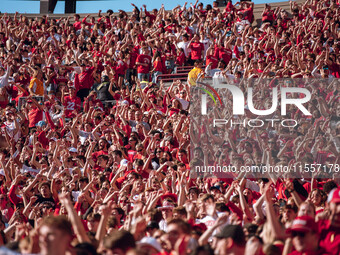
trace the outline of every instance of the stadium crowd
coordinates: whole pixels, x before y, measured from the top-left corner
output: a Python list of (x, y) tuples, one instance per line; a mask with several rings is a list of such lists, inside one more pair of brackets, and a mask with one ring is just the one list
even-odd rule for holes
[[(73, 18), (52, 19), (47, 16), (31, 19), (17, 13), (13, 16), (2, 14), (0, 21), (0, 105), (1, 109), (0, 166), (0, 254), (40, 254), (44, 255), (79, 254), (183, 254), (292, 255), (340, 254), (340, 188), (339, 184), (340, 144), (340, 84), (340, 9), (338, 0), (308, 0), (302, 4), (290, 1), (290, 11), (265, 5), (260, 24), (256, 25), (253, 13), (254, 3), (243, 1), (235, 3), (228, 1), (225, 8), (219, 8), (217, 1), (205, 7), (197, 1), (166, 11), (163, 6), (149, 12), (145, 5), (141, 8), (134, 5), (131, 15), (120, 9), (118, 15), (109, 10), (104, 15), (99, 10), (98, 17), (88, 15), (82, 19), (76, 13)], [(312, 91), (311, 117), (305, 117), (293, 108), (288, 109), (289, 117), (301, 120), (296, 128), (278, 126), (257, 128), (210, 128), (210, 123), (189, 117), (189, 109), (199, 98), (189, 96), (198, 76), (203, 75), (234, 83), (244, 88), (251, 86), (248, 78), (271, 79), (270, 83), (260, 82), (254, 90), (257, 109), (269, 109), (272, 89), (281, 78), (303, 78), (300, 83), (288, 79), (284, 85), (305, 86)], [(310, 176), (270, 176), (258, 174), (254, 176), (227, 175), (217, 176), (207, 173), (202, 177), (189, 170), (195, 165), (254, 165), (287, 165), (322, 164), (329, 174), (325, 176), (320, 171)], [(175, 73), (177, 67), (195, 66), (189, 74), (187, 82), (176, 80), (169, 87), (156, 77), (161, 74)], [(212, 147), (218, 145), (220, 149), (217, 154)], [(323, 79), (317, 84), (312, 78)]]

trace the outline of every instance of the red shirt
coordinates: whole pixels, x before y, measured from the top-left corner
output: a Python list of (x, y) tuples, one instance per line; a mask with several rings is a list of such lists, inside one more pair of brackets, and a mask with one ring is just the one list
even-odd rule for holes
[(83, 89), (91, 89), (92, 86), (94, 82), (92, 74), (94, 70), (94, 67), (90, 67), (90, 68), (79, 74), (76, 74), (75, 77), (75, 86), (78, 90)]
[(76, 30), (80, 30), (81, 28), (81, 23), (82, 22), (78, 21), (74, 23), (73, 26)]
[(336, 78), (340, 78), (340, 66), (338, 64), (334, 63), (332, 63), (329, 67), (329, 69), (332, 75)]
[(232, 50), (227, 48), (222, 47), (218, 47), (220, 48), (215, 49), (215, 57), (219, 58), (217, 59), (222, 59), (226, 64), (227, 66), (232, 57)]
[(325, 220), (318, 221), (320, 232), (319, 246), (324, 249), (330, 254), (335, 255), (339, 255), (340, 253), (340, 227), (335, 227), (331, 225), (329, 221)]
[(265, 11), (262, 16), (262, 21), (273, 21), (274, 19), (274, 13), (271, 9), (270, 11)]
[(31, 109), (28, 114), (29, 122), (29, 128), (35, 127), (35, 126), (38, 122), (42, 120), (43, 116), (43, 111), (39, 110), (39, 108), (33, 108), (35, 109)]
[(118, 60), (116, 64), (116, 73), (119, 75), (125, 75), (125, 73), (128, 67), (126, 63), (124, 61), (120, 60)]
[(143, 73), (145, 74), (150, 72), (150, 67), (152, 59), (149, 55), (146, 55), (142, 54), (137, 57), (136, 62), (147, 64), (148, 64), (148, 66), (138, 65), (137, 72), (138, 73)]
[(213, 69), (217, 68), (218, 64), (218, 60), (215, 56), (211, 55), (207, 55), (206, 58), (206, 66), (207, 66), (211, 63), (212, 63), (211, 68), (212, 69)]
[(317, 251), (302, 252), (294, 251), (288, 254), (289, 255), (326, 255), (330, 254), (324, 251), (326, 250), (321, 249)]
[(93, 153), (92, 152), (92, 157), (95, 162), (97, 161), (98, 156), (103, 155), (108, 155), (108, 152), (106, 151), (100, 150), (102, 151), (97, 151)]
[(137, 57), (137, 53), (134, 52), (130, 52), (130, 59), (128, 68), (130, 69), (134, 68), (136, 61)]
[(185, 56), (184, 52), (181, 52), (176, 58), (175, 64), (179, 66), (183, 66), (183, 65), (185, 61)]
[(65, 113), (65, 117), (67, 118), (71, 118), (75, 116), (75, 114), (71, 113), (75, 110), (79, 110), (81, 106), (81, 100), (80, 98), (76, 96), (72, 98), (71, 96), (66, 96), (64, 99)]
[(202, 52), (204, 49), (204, 45), (200, 42), (192, 42), (190, 46), (191, 52), (191, 59), (194, 60), (201, 60), (202, 58)]
[(155, 73), (156, 72), (162, 72), (163, 70), (163, 68), (162, 61), (154, 61), (153, 65)]

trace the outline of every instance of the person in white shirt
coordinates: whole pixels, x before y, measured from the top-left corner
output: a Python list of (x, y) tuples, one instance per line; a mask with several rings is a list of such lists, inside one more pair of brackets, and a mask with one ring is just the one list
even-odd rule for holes
[(183, 34), (183, 37), (182, 35), (183, 40), (177, 43), (177, 47), (180, 48), (182, 48), (184, 51), (185, 57), (188, 58), (190, 53), (190, 49), (188, 48), (189, 42), (189, 35), (187, 34)]
[(160, 206), (158, 209), (161, 210), (162, 214), (162, 218), (163, 218), (159, 223), (160, 230), (167, 232), (167, 222), (173, 218), (173, 212), (174, 206), (172, 201), (170, 200), (164, 200), (161, 208)]
[(2, 88), (8, 86), (9, 75), (10, 71), (10, 65), (7, 65), (7, 69), (3, 68), (5, 67), (0, 67), (0, 88)]

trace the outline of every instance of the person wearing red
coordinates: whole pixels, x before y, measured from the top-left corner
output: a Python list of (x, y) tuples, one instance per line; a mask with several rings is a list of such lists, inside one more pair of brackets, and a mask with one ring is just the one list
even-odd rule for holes
[(320, 242), (319, 244), (321, 248), (325, 249), (329, 254), (336, 255), (340, 254), (340, 188), (336, 188), (331, 191), (328, 197), (329, 199), (329, 207), (330, 215), (328, 220), (322, 220), (318, 222), (320, 227)]
[(29, 127), (30, 128), (36, 127), (35, 126), (36, 124), (43, 119), (43, 112), (41, 107), (34, 99), (30, 99), (28, 100), (27, 101), (27, 109), (29, 110), (27, 114), (28, 115)]
[(182, 48), (177, 48), (177, 56), (175, 62), (175, 68), (179, 66), (183, 66), (186, 60), (186, 55), (185, 57), (184, 49)]
[(271, 24), (272, 24), (275, 18), (275, 14), (274, 13), (272, 9), (271, 11), (271, 6), (269, 4), (265, 4), (265, 8), (263, 12), (262, 13), (262, 23), (269, 22)]
[(142, 50), (142, 54), (139, 55), (136, 60), (137, 70), (137, 76), (140, 81), (146, 80), (144, 81), (149, 81), (151, 62), (152, 64), (152, 59), (149, 54), (148, 56), (149, 50), (147, 47), (143, 47)]
[(146, 5), (143, 5), (146, 17), (149, 17), (150, 18), (150, 22), (153, 23), (155, 21), (157, 14), (157, 9), (153, 9), (152, 13), (149, 13), (146, 8)]
[(319, 248), (318, 241), (319, 240), (318, 225), (312, 217), (304, 215), (296, 218), (293, 222), (291, 228), (287, 229), (287, 233), (291, 235), (293, 245), (296, 250), (288, 254), (290, 255), (322, 255), (329, 254), (323, 248)]
[(66, 118), (73, 118), (76, 116), (75, 112), (77, 112), (80, 110), (81, 106), (81, 102), (80, 98), (76, 96), (76, 91), (74, 87), (72, 86), (69, 87), (69, 95), (67, 96), (65, 96), (65, 86), (62, 90), (62, 95), (61, 99), (62, 103), (65, 108), (64, 112)]
[(136, 63), (137, 55), (138, 55), (134, 49), (132, 44), (131, 46), (130, 44), (129, 49), (127, 55), (127, 62), (128, 68), (126, 71), (126, 78), (129, 83), (131, 83), (135, 81), (136, 73), (135, 65)]
[(192, 64), (197, 60), (201, 60), (203, 56), (204, 46), (199, 40), (199, 36), (197, 35), (195, 35), (189, 44), (189, 48), (191, 49), (191, 57), (190, 62), (191, 60)]
[(74, 17), (74, 21), (73, 26), (76, 30), (77, 31), (81, 29), (81, 26), (82, 22), (80, 20), (80, 16), (79, 14), (75, 14)]
[(82, 100), (85, 98), (83, 97), (87, 97), (92, 86), (93, 86), (94, 82), (93, 76), (96, 70), (96, 66), (94, 66), (86, 68), (86, 66), (83, 62), (83, 64), (81, 64), (81, 73), (75, 75), (75, 82), (74, 80), (76, 91), (77, 89), (77, 96)]
[(128, 59), (123, 52), (120, 51), (118, 54), (118, 59), (116, 63), (116, 71), (115, 69), (117, 76), (118, 74), (118, 87), (121, 88), (123, 83), (123, 81), (125, 77), (126, 71), (128, 68), (127, 63), (126, 63)]
[(162, 74), (163, 70), (163, 64), (159, 50), (158, 52), (157, 50), (153, 57), (153, 69), (151, 71), (152, 75), (153, 73), (152, 81), (153, 83), (157, 83), (157, 76)]
[(243, 13), (244, 17), (244, 19), (249, 21), (251, 25), (254, 19), (253, 11), (254, 7), (254, 3), (252, 2), (243, 2), (242, 4), (242, 8), (241, 12)]
[(92, 154), (92, 158), (96, 163), (97, 161), (97, 160), (100, 155), (108, 155), (108, 142), (104, 139), (100, 139), (98, 143), (98, 151), (97, 151), (93, 153)]

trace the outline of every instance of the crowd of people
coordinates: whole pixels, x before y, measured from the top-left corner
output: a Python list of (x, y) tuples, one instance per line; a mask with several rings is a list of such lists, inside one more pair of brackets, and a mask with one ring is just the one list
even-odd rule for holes
[[(234, 3), (226, 0), (226, 7), (220, 8), (217, 1), (205, 6), (198, 1), (168, 10), (163, 6), (148, 12), (147, 6), (137, 7), (134, 3), (132, 13), (107, 11), (96, 16), (88, 15), (82, 19), (77, 13), (72, 17), (55, 19), (44, 16), (32, 19), (18, 13), (14, 15), (2, 14), (0, 21), (0, 106), (1, 110), (0, 163), (0, 254), (40, 254), (45, 255), (78, 254), (178, 254), (297, 255), (340, 254), (340, 185), (339, 178), (340, 152), (340, 15), (339, 0), (307, 0), (302, 5), (290, 0), (290, 11), (265, 5), (261, 21), (254, 20), (254, 3), (245, 1)], [(191, 116), (200, 109), (200, 99), (196, 89), (198, 77), (211, 77), (215, 81), (233, 83), (244, 90), (253, 87), (255, 109), (270, 109), (273, 88), (281, 86), (306, 87), (312, 92), (311, 103), (307, 106), (312, 116), (306, 116), (290, 106), (286, 118), (299, 120), (295, 127), (286, 127), (277, 123), (256, 128), (247, 126), (215, 127), (208, 118)], [(207, 172), (202, 175), (194, 172), (196, 166), (213, 166), (218, 164), (233, 167), (266, 165), (299, 167), (308, 165), (310, 175), (267, 175), (260, 173), (245, 176), (238, 172), (217, 175)], [(179, 66), (194, 66), (186, 82), (176, 80), (169, 85), (157, 80), (157, 75), (175, 73)], [(231, 116), (231, 106), (227, 104), (225, 109), (208, 107), (215, 118)], [(256, 119), (246, 105), (246, 115), (237, 120)], [(229, 100), (231, 94), (223, 91), (221, 95)], [(270, 117), (277, 118), (276, 110)], [(215, 103), (209, 99), (209, 106)]]

